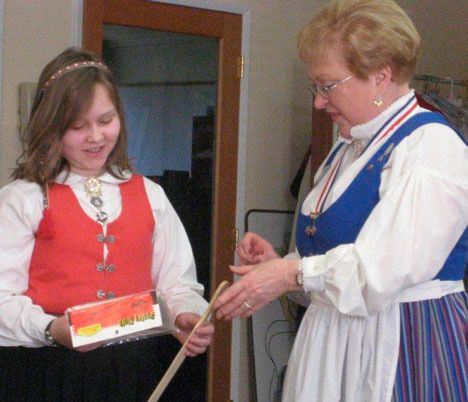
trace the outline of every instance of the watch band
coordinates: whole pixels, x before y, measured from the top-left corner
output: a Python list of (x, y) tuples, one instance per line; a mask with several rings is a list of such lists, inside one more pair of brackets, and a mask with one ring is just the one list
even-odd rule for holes
[(46, 327), (44, 331), (44, 335), (45, 341), (48, 346), (52, 346), (54, 347), (58, 346), (58, 344), (51, 334), (50, 331), (50, 330), (52, 323), (55, 320), (51, 320)]
[(304, 285), (303, 270), (303, 262), (302, 257), (299, 261), (299, 264), (298, 269), (296, 273), (295, 280), (296, 278), (296, 284), (301, 287), (305, 286)]

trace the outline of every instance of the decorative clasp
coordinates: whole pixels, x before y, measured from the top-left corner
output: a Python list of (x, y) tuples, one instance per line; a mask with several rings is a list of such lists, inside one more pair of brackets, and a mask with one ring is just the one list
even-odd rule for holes
[(112, 264), (106, 265), (102, 263), (98, 263), (96, 266), (96, 270), (99, 272), (105, 271), (110, 272), (110, 273), (115, 272), (116, 269), (114, 264)]
[(114, 235), (110, 235), (106, 236), (103, 234), (98, 234), (97, 237), (97, 241), (99, 242), (114, 243), (116, 239)]

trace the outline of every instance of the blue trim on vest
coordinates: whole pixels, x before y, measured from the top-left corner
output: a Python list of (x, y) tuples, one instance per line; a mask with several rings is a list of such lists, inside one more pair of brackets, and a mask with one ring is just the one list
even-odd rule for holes
[[(300, 255), (305, 256), (323, 254), (329, 250), (342, 244), (354, 243), (362, 227), (373, 209), (380, 200), (379, 191), (382, 169), (387, 162), (394, 148), (406, 137), (420, 126), (431, 123), (440, 123), (450, 127), (445, 118), (438, 113), (430, 112), (423, 112), (415, 115), (402, 124), (390, 138), (375, 154), (339, 198), (326, 210), (315, 219), (301, 213), (298, 216), (296, 235), (296, 245)], [(436, 279), (447, 280), (458, 280), (463, 279), (465, 269), (468, 259), (468, 229), (463, 234), (436, 277)], [(316, 231), (314, 235), (310, 236), (305, 233), (310, 226), (315, 226)], [(463, 136), (457, 133), (463, 139)]]

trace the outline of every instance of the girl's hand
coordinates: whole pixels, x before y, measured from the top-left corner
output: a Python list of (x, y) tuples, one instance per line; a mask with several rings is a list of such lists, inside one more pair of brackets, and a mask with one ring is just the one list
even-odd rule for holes
[(85, 352), (93, 350), (100, 346), (100, 343), (96, 344), (82, 346), (78, 348), (73, 348), (70, 331), (69, 325), (66, 316), (62, 316), (53, 320), (50, 329), (50, 334), (58, 344), (63, 346), (69, 349), (75, 350), (79, 352)]
[(73, 349), (71, 338), (68, 321), (65, 316), (61, 316), (53, 320), (53, 321), (50, 327), (50, 333), (51, 335), (57, 343), (70, 349)]
[[(206, 322), (197, 329), (187, 344), (185, 352), (186, 356), (194, 356), (205, 352), (211, 343), (214, 330), (214, 326), (210, 322)], [(182, 313), (177, 316), (175, 323), (177, 328), (175, 336), (181, 344), (184, 344), (190, 333), (200, 318), (199, 314), (191, 313)]]
[(260, 236), (255, 233), (251, 232), (247, 232), (242, 240), (240, 241), (236, 250), (242, 264), (244, 265), (255, 264), (275, 258), (279, 258), (272, 245), (268, 241), (264, 239)]

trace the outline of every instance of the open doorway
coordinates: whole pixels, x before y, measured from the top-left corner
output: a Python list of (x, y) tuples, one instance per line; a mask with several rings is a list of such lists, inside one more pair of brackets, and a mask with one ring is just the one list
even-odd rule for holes
[[(210, 190), (203, 195), (193, 190), (183, 200), (184, 205), (192, 205), (196, 207), (197, 202), (203, 204), (207, 198), (211, 199), (211, 219), (201, 217), (204, 223), (209, 223), (210, 229), (208, 239), (197, 240), (209, 245), (209, 276), (206, 280), (208, 289), (213, 290), (224, 280), (232, 281), (229, 265), (233, 263), (236, 237), (237, 161), (239, 126), (240, 75), (242, 23), (242, 15), (141, 0), (83, 0), (83, 46), (103, 55), (106, 26), (111, 25), (157, 31), (164, 36), (168, 32), (181, 35), (193, 35), (214, 40), (217, 54), (215, 89), (215, 104), (213, 108), (208, 108), (191, 120), (196, 132), (191, 131), (191, 136), (200, 138), (200, 142), (191, 144), (190, 152), (199, 156), (192, 160), (189, 175), (193, 179), (197, 171), (203, 173), (203, 179), (212, 184)], [(231, 323), (217, 322), (213, 343), (208, 354), (207, 401), (226, 401), (230, 399), (231, 345)], [(213, 153), (206, 149), (206, 143), (211, 141), (212, 135)], [(141, 65), (135, 64), (133, 69), (137, 72)], [(170, 40), (180, 40), (181, 36), (175, 36)], [(214, 83), (206, 82), (207, 86)], [(211, 164), (211, 170), (207, 165)]]

